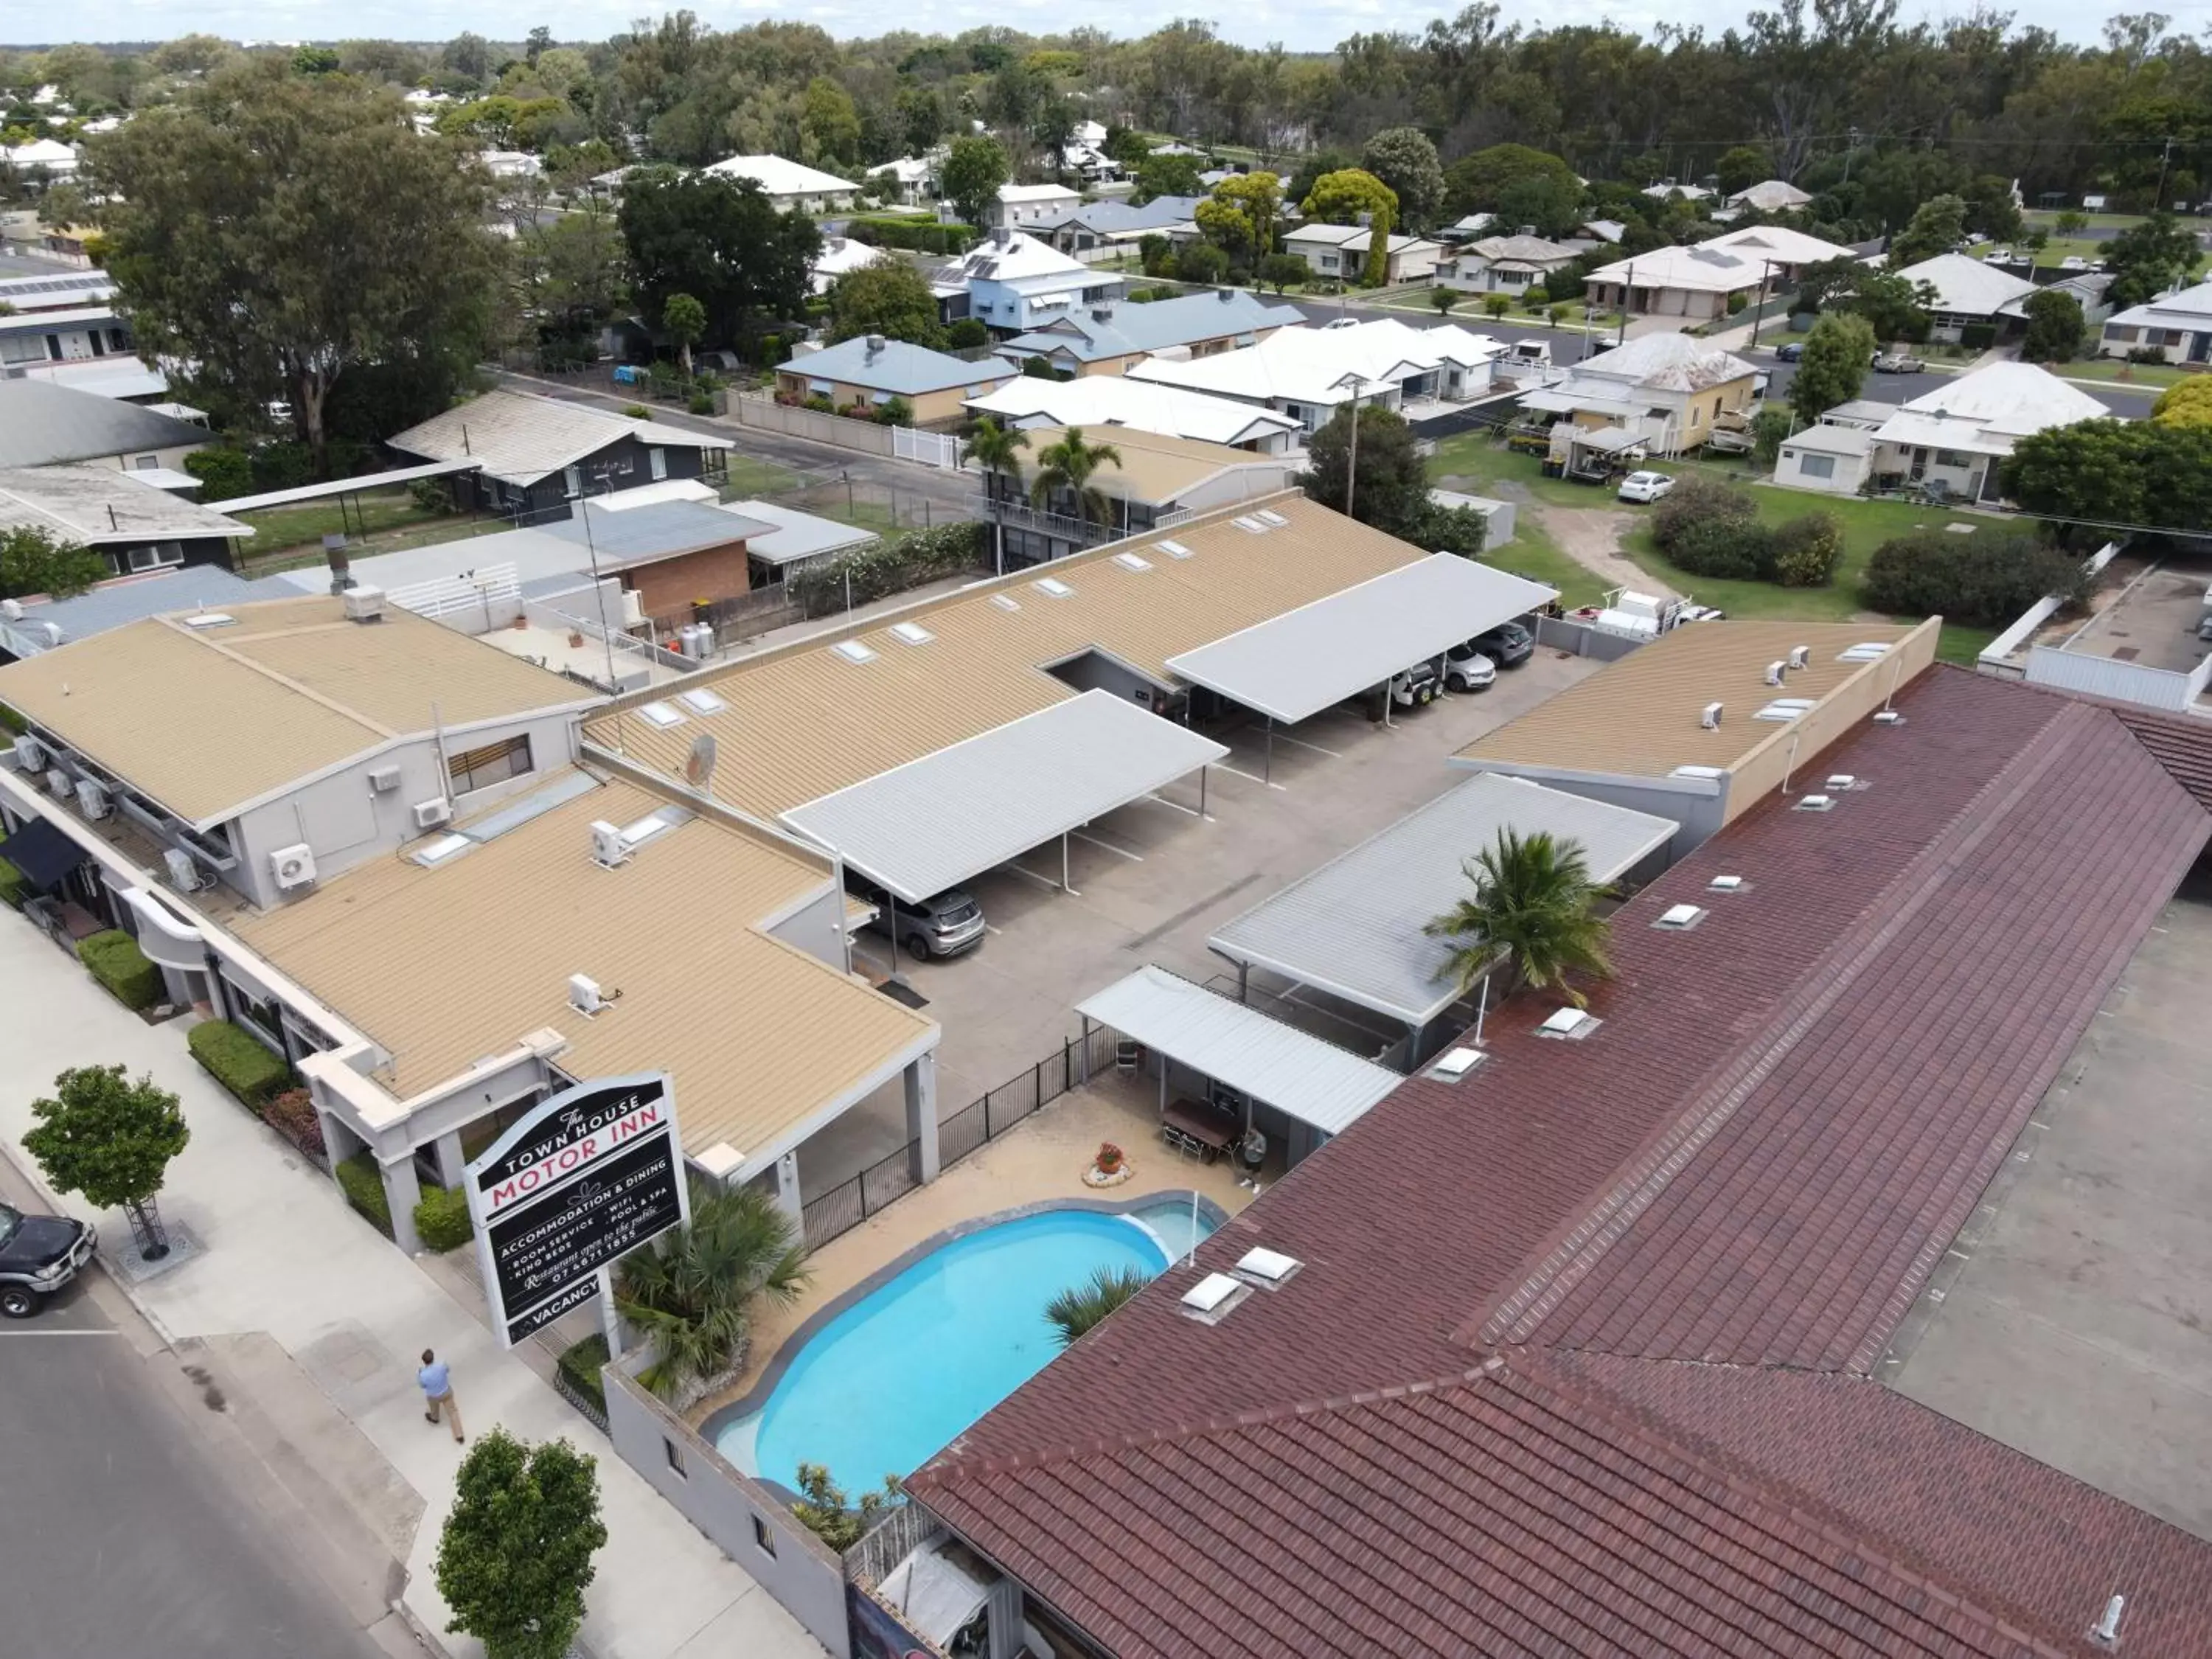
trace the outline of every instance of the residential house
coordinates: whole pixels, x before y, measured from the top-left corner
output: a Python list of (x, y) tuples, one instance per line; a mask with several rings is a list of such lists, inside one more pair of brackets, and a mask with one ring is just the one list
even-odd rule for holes
[(1110, 301), (1122, 291), (1124, 278), (1096, 271), (1029, 234), (1000, 226), (940, 274), (940, 287), (964, 293), (969, 314), (1002, 338), (1025, 333), (1078, 309)]
[(73, 362), (132, 356), (132, 338), (127, 325), (110, 306), (105, 303), (61, 309), (27, 310), (0, 315), (0, 374), (13, 376), (27, 365)]
[(1761, 371), (1747, 361), (1684, 334), (1662, 331), (1643, 335), (1569, 368), (1562, 381), (1523, 393), (1521, 406), (1539, 417), (1587, 433), (1624, 431), (1657, 453), (1674, 454), (1699, 447), (1709, 437), (1717, 418), (1747, 412), (1753, 402)]
[(538, 178), (543, 174), (543, 159), (535, 153), (518, 150), (488, 149), (479, 152), (478, 159), (495, 180), (506, 181)]
[(1303, 467), (1297, 460), (1121, 427), (1084, 431), (1086, 442), (1111, 444), (1121, 459), (1102, 465), (1091, 476), (1090, 487), (1106, 500), (1106, 517), (1102, 520), (1070, 491), (1059, 490), (1040, 502), (1032, 495), (1042, 453), (1064, 439), (1071, 428), (1045, 426), (1030, 429), (1029, 448), (1018, 455), (1019, 475), (992, 470), (983, 474), (985, 516), (1001, 527), (1004, 567), (1012, 568), (1060, 559), (1103, 542), (1167, 530), (1201, 514), (1280, 491), (1291, 484)]
[(1109, 299), (1073, 309), (1000, 345), (1000, 355), (1016, 361), (1041, 356), (1057, 369), (1083, 376), (1121, 374), (1151, 356), (1200, 359), (1255, 343), (1280, 328), (1302, 325), (1304, 317), (1295, 307), (1267, 301), (1254, 291), (1226, 287), (1142, 303)]
[(1671, 179), (1660, 181), (1644, 188), (1640, 193), (1662, 203), (1674, 199), (1694, 203), (1710, 199), (1717, 193), (1712, 189), (1692, 184), (1681, 184)]
[(915, 205), (934, 198), (944, 157), (942, 150), (933, 150), (921, 157), (901, 157), (871, 171), (870, 180), (883, 179), (887, 174), (893, 184), (890, 199), (900, 204)]
[(745, 538), (752, 586), (757, 588), (780, 583), (799, 570), (859, 551), (880, 540), (873, 532), (763, 500), (752, 499), (725, 503), (719, 510), (742, 517), (751, 524)]
[(1842, 495), (1856, 495), (1868, 484), (1871, 471), (1875, 444), (1875, 430), (1863, 426), (1823, 420), (1791, 434), (1778, 450), (1773, 482), (1785, 486)]
[(732, 155), (712, 164), (704, 170), (710, 174), (754, 184), (780, 211), (800, 211), (810, 216), (850, 210), (860, 187), (849, 180), (774, 155)]
[(1446, 253), (1435, 265), (1433, 276), (1437, 285), (1466, 293), (1503, 292), (1516, 297), (1533, 285), (1542, 286), (1554, 272), (1565, 269), (1578, 257), (1576, 250), (1532, 234), (1485, 237), (1465, 244)]
[(1784, 180), (1771, 179), (1753, 185), (1725, 198), (1726, 206), (1734, 209), (1749, 208), (1765, 214), (1794, 210), (1808, 205), (1814, 198), (1810, 193)]
[(108, 304), (117, 291), (112, 278), (102, 270), (89, 269), (0, 278), (0, 301), (15, 314), (71, 310)]
[(1060, 219), (1077, 206), (1082, 198), (1077, 191), (1058, 184), (1008, 185), (1000, 185), (994, 201), (986, 206), (987, 226), (1032, 231), (1043, 224)]
[(1122, 428), (1206, 442), (1267, 454), (1285, 454), (1297, 448), (1302, 434), (1301, 422), (1267, 408), (1123, 376), (1100, 374), (1064, 380), (1020, 374), (966, 404), (971, 413), (990, 415), (1002, 424), (1020, 428), (1078, 427), (1095, 434), (1098, 428)]
[(1990, 331), (1985, 343), (1991, 342), (2007, 318), (2006, 307), (2024, 302), (2038, 288), (2033, 281), (1954, 251), (1940, 254), (1903, 268), (1894, 274), (1929, 291), (1927, 304), (1934, 340), (1957, 344), (1969, 328)]
[(161, 487), (197, 489), (199, 481), (183, 471), (185, 457), (212, 441), (206, 428), (149, 409), (40, 379), (0, 379), (0, 467), (34, 467), (62, 463), (84, 463), (128, 470)]
[(1870, 470), (1876, 487), (1936, 487), (1966, 501), (1995, 503), (2002, 498), (1999, 468), (2021, 439), (2047, 428), (2112, 416), (2112, 410), (2088, 393), (2033, 363), (2002, 361), (1948, 380), (1934, 391), (1906, 402), (1876, 430)]
[(1205, 198), (1160, 196), (1138, 207), (1123, 201), (1106, 200), (1077, 204), (1052, 216), (1037, 219), (1028, 227), (1032, 234), (1060, 252), (1091, 262), (1134, 252), (1146, 234), (1164, 234), (1170, 227), (1192, 221), (1196, 206)]
[(1779, 226), (1755, 226), (1732, 231), (1691, 246), (1669, 245), (1607, 264), (1590, 273), (1585, 292), (1592, 306), (1626, 310), (1631, 314), (1680, 317), (1696, 323), (1723, 317), (1745, 304), (1790, 290), (1806, 266), (1832, 259), (1855, 257), (1852, 250)]
[[(66, 361), (18, 363), (0, 372), (7, 377), (41, 380), (112, 399), (145, 406), (161, 407), (170, 404), (170, 386), (167, 373), (156, 363), (150, 363), (131, 352), (109, 352), (102, 356)], [(205, 418), (203, 411), (194, 411), (183, 418)], [(172, 413), (180, 404), (164, 409)]]
[(840, 411), (854, 405), (877, 409), (897, 398), (905, 399), (913, 409), (913, 424), (922, 427), (957, 420), (966, 398), (981, 394), (1014, 375), (1013, 368), (995, 357), (973, 361), (877, 335), (854, 337), (788, 361), (778, 369), (778, 395), (801, 402), (824, 397)]
[(28, 528), (42, 531), (59, 542), (85, 545), (101, 553), (118, 575), (204, 564), (234, 568), (234, 543), (254, 533), (250, 526), (143, 479), (134, 471), (107, 465), (70, 464), (0, 468), (0, 531)]
[(1403, 411), (1410, 405), (1461, 401), (1486, 394), (1493, 384), (1493, 362), (1506, 350), (1502, 343), (1453, 325), (1416, 329), (1392, 318), (1344, 325), (1283, 327), (1247, 348), (1185, 362), (1152, 356), (1127, 371), (1131, 377), (1266, 407), (1293, 418), (1309, 433), (1327, 422), (1340, 404), (1352, 399)]
[(79, 155), (75, 146), (49, 138), (34, 138), (18, 145), (0, 147), (0, 158), (14, 173), (52, 179), (73, 179), (79, 166)]
[(388, 449), (421, 461), (478, 461), (478, 468), (450, 476), (456, 502), (529, 524), (569, 516), (571, 498), (605, 495), (672, 478), (717, 478), (726, 471), (725, 455), (734, 445), (726, 437), (635, 419), (577, 402), (498, 389), (477, 397), (385, 441)]
[[(1373, 233), (1367, 228), (1315, 223), (1302, 226), (1282, 237), (1284, 252), (1302, 258), (1316, 276), (1350, 281), (1360, 278), (1364, 271)], [(1384, 285), (1419, 281), (1430, 276), (1443, 252), (1441, 244), (1425, 238), (1392, 234), (1388, 239)]]
[(1496, 214), (1476, 211), (1436, 232), (1437, 239), (1449, 246), (1462, 245), (1488, 234), (1498, 222)]
[(1580, 228), (1586, 235), (1596, 242), (1616, 245), (1620, 243), (1627, 228), (1624, 222), (1598, 219), (1583, 222)]
[(2206, 281), (2121, 310), (2106, 319), (2098, 339), (2099, 355), (2120, 357), (2154, 353), (2164, 362), (2203, 365), (2212, 362), (2212, 281)]
[(847, 273), (895, 257), (885, 249), (842, 236), (824, 236), (820, 249), (810, 267), (810, 287), (816, 295), (825, 295), (838, 277)]

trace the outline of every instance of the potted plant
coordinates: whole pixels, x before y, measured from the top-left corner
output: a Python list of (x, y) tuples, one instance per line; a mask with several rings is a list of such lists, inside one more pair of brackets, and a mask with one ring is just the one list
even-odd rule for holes
[(1085, 1171), (1083, 1177), (1085, 1184), (1093, 1187), (1105, 1187), (1121, 1184), (1130, 1177), (1132, 1171), (1122, 1149), (1113, 1142), (1101, 1142), (1091, 1167)]

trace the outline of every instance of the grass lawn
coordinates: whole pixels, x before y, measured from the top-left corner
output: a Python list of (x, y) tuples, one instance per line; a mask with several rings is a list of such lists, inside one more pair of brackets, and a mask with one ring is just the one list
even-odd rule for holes
[(730, 451), (726, 456), (727, 477), (719, 493), (724, 502), (773, 495), (796, 486), (799, 475), (780, 464)]
[(2172, 365), (2130, 363), (2123, 359), (2094, 358), (2043, 366), (2062, 378), (2162, 388), (2206, 371), (2192, 371)]
[(337, 500), (318, 501), (249, 514), (242, 521), (252, 524), (257, 532), (250, 544), (257, 555), (275, 553), (310, 545), (319, 554), (322, 536), (343, 532), (354, 538), (432, 524), (447, 525), (463, 520), (452, 511), (426, 511), (403, 490), (365, 495), (341, 504)]
[(1524, 511), (1516, 514), (1516, 532), (1512, 540), (1485, 555), (1482, 562), (1559, 589), (1561, 604), (1570, 610), (1602, 601), (1607, 586), (1597, 575), (1559, 549), (1551, 537)]
[(1607, 507), (1613, 504), (1609, 491), (1543, 475), (1541, 458), (1509, 450), (1492, 441), (1486, 431), (1473, 431), (1438, 441), (1428, 462), (1428, 477), (1440, 486), (1448, 477), (1459, 478), (1462, 493), (1497, 495), (1498, 484), (1518, 485), (1519, 489), (1507, 493), (1516, 500), (1529, 498), (1571, 507)]

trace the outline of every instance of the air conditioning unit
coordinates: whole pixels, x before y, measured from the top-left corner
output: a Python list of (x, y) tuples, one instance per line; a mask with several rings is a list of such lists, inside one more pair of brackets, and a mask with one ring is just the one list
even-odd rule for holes
[(313, 883), (316, 878), (317, 872), (312, 848), (305, 843), (298, 843), (272, 851), (270, 856), (272, 874), (279, 890), (290, 890)]
[(1717, 730), (1720, 727), (1724, 705), (1717, 701), (1706, 705), (1701, 714), (1700, 725), (1703, 729)]
[(88, 820), (99, 820), (109, 816), (112, 810), (112, 803), (107, 789), (99, 782), (90, 780), (81, 780), (76, 784), (75, 792), (79, 811)]
[(165, 850), (163, 856), (171, 885), (179, 890), (187, 892), (196, 890), (204, 884), (204, 878), (198, 866), (190, 854), (179, 848), (172, 848)]
[(600, 988), (596, 981), (581, 973), (570, 975), (568, 983), (569, 1002), (577, 1011), (587, 1016), (597, 1014), (604, 1006)]
[(1809, 646), (1799, 645), (1791, 647), (1788, 654), (1788, 665), (1790, 669), (1802, 671), (1809, 665)]
[(398, 788), (401, 781), (400, 769), (395, 765), (374, 769), (368, 774), (368, 785), (373, 793), (389, 793)]
[(47, 757), (43, 746), (36, 738), (27, 734), (15, 738), (13, 753), (18, 770), (27, 773), (35, 773), (44, 769)]
[(46, 782), (48, 793), (58, 799), (67, 799), (72, 791), (72, 780), (68, 773), (58, 768), (52, 768), (46, 772)]
[(1769, 664), (1765, 672), (1765, 684), (1770, 686), (1779, 686), (1784, 684), (1785, 671), (1785, 662), (1778, 659)]
[(622, 590), (622, 614), (623, 624), (626, 629), (642, 625), (646, 620), (641, 590), (634, 587)]
[(342, 598), (343, 614), (347, 619), (363, 623), (381, 620), (385, 611), (386, 596), (383, 589), (369, 585), (359, 585), (346, 590)]
[(22, 620), (24, 609), (17, 600), (11, 599), (0, 601), (0, 617), (12, 623)]
[(591, 825), (593, 860), (603, 866), (614, 867), (626, 861), (630, 851), (624, 844), (620, 829), (614, 824), (603, 821), (594, 821)]
[(416, 828), (426, 830), (448, 822), (453, 815), (451, 803), (443, 797), (414, 804), (411, 810)]

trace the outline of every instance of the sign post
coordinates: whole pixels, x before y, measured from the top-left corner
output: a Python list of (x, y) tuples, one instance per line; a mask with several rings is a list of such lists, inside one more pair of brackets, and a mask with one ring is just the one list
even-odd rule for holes
[(688, 1189), (670, 1079), (664, 1073), (588, 1081), (555, 1096), (532, 1109), (468, 1167), (465, 1188), (494, 1331), (508, 1348), (574, 1309), (601, 1295), (611, 1354), (619, 1353), (610, 1270), (617, 1258), (688, 1220)]

